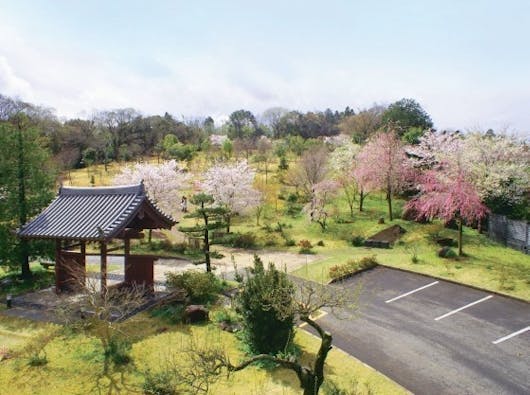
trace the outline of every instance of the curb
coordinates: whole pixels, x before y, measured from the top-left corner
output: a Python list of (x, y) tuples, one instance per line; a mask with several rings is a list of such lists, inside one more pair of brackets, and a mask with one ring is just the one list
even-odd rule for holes
[(496, 291), (491, 290), (477, 286), (463, 283), (453, 280), (428, 274), (421, 273), (407, 269), (395, 267), (384, 264), (379, 263), (379, 266), (390, 269), (423, 276), (438, 280), (446, 281), (447, 282), (466, 287), (481, 291), (483, 292), (490, 293), (510, 299), (511, 299), (528, 304), (530, 304), (530, 301), (514, 296), (509, 295)]

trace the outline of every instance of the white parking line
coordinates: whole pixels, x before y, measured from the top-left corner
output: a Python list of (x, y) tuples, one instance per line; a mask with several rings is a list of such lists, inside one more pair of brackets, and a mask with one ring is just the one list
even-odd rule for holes
[(530, 330), (530, 326), (527, 326), (527, 327), (520, 330), (512, 333), (506, 336), (500, 338), (492, 342), (494, 344), (498, 344), (504, 341), (523, 333)]
[(434, 281), (434, 282), (408, 292), (391, 299), (390, 299), (384, 302), (386, 303), (390, 303), (397, 300), (412, 294), (429, 287), (439, 283), (439, 281)]
[(482, 302), (489, 299), (493, 297), (493, 295), (490, 295), (481, 299), (466, 305), (455, 310), (449, 312), (443, 315), (436, 318), (434, 319), (437, 321), (452, 315), (467, 308)]

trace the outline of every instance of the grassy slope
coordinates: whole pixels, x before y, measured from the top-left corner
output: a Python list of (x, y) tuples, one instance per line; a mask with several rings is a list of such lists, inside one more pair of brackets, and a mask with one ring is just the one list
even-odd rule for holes
[[(361, 213), (355, 210), (352, 224), (339, 224), (332, 220), (334, 216), (349, 218), (349, 210), (343, 198), (337, 199), (330, 208), (332, 218), (328, 219), (329, 227), (324, 233), (317, 224), (310, 223), (302, 216), (295, 218), (284, 216), (284, 201), (274, 199), (268, 204), (260, 224), (268, 223), (273, 225), (279, 221), (293, 227), (286, 231), (296, 242), (303, 239), (309, 239), (314, 245), (320, 240), (324, 241), (325, 247), (315, 247), (314, 252), (324, 255), (322, 259), (293, 273), (316, 281), (329, 281), (328, 271), (330, 266), (342, 263), (349, 259), (375, 254), (381, 263), (422, 273), (437, 276), (530, 300), (530, 256), (505, 247), (490, 240), (473, 229), (465, 228), (464, 235), (464, 251), (467, 257), (457, 260), (448, 260), (439, 258), (436, 253), (440, 248), (432, 240), (432, 235), (457, 238), (456, 231), (445, 228), (439, 223), (423, 225), (398, 219), (391, 222), (402, 225), (408, 232), (391, 250), (352, 247), (349, 241), (352, 235), (367, 237), (390, 225), (377, 225), (378, 217), (387, 217), (387, 209), (386, 202), (380, 194), (371, 194), (365, 204), (365, 211)], [(252, 232), (262, 239), (266, 234), (257, 224), (254, 216), (234, 217), (232, 231)], [(112, 164), (106, 177), (102, 165), (93, 167), (98, 174), (104, 173), (100, 178), (96, 178), (96, 185), (108, 183), (111, 177), (119, 171), (120, 165)], [(85, 168), (71, 173), (74, 185), (87, 185), (89, 179)], [(205, 167), (204, 157), (200, 156), (197, 161), (189, 166), (193, 169)], [(169, 235), (173, 241), (183, 241), (182, 235), (175, 228)], [(404, 201), (396, 199), (394, 203), (394, 211), (398, 218)], [(272, 173), (268, 177), (272, 189), (281, 190)], [(283, 247), (281, 245), (274, 248), (298, 252), (298, 247)], [(419, 258), (419, 263), (411, 263), (414, 250)], [(181, 219), (181, 226), (191, 220)], [(263, 183), (262, 171), (257, 178)], [(274, 172), (276, 166), (270, 166)]]
[[(171, 361), (173, 355), (178, 367), (188, 359), (178, 357), (180, 352), (189, 348), (192, 338), (195, 345), (206, 347), (214, 345), (222, 345), (234, 362), (242, 358), (242, 353), (238, 350), (237, 341), (234, 336), (218, 329), (215, 325), (201, 326), (168, 326), (155, 319), (140, 315), (127, 323), (126, 329), (135, 342), (132, 351), (134, 365), (119, 369), (111, 369), (108, 374), (102, 374), (102, 358), (98, 341), (92, 338), (79, 335), (71, 335), (57, 338), (47, 345), (45, 350), (49, 363), (42, 367), (28, 367), (27, 362), (27, 355), (23, 353), (18, 357), (0, 363), (0, 394), (47, 394), (51, 392), (59, 394), (81, 394), (99, 392), (107, 393), (112, 386), (123, 393), (140, 392), (143, 381), (142, 372), (148, 369), (155, 371), (159, 370)], [(223, 375), (211, 389), (211, 393), (220, 394), (300, 394), (296, 376), (290, 371), (282, 369), (266, 370), (252, 367), (227, 377)], [(337, 350), (332, 350), (327, 361), (326, 373), (330, 379), (345, 388), (351, 388), (357, 382), (358, 387), (365, 389), (360, 393), (366, 393), (366, 383), (374, 394), (404, 394), (404, 390), (385, 377), (354, 359)], [(312, 358), (318, 346), (318, 340), (300, 330), (295, 339), (302, 350), (304, 359)], [(0, 315), (0, 327), (15, 332), (30, 325), (31, 331), (36, 331), (45, 326), (20, 320), (6, 319)]]

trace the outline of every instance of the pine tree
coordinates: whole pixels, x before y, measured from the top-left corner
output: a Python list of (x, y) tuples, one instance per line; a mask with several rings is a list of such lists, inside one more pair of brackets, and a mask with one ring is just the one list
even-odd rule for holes
[(224, 219), (227, 214), (227, 210), (223, 207), (213, 206), (214, 200), (212, 196), (202, 193), (191, 196), (190, 202), (197, 207), (195, 211), (185, 216), (185, 218), (194, 218), (198, 219), (196, 226), (186, 227), (180, 227), (179, 230), (193, 237), (203, 237), (203, 246), (204, 260), (196, 263), (206, 263), (206, 268), (207, 272), (211, 272), (211, 257), (216, 255), (215, 251), (210, 251), (210, 232), (214, 230), (224, 228), (226, 225)]

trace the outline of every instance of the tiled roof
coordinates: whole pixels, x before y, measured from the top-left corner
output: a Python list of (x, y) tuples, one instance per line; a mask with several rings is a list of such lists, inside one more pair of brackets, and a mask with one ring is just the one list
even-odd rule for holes
[(173, 219), (163, 213), (148, 199), (142, 184), (125, 186), (81, 188), (69, 187), (61, 187), (58, 195), (52, 203), (38, 216), (26, 224), (18, 231), (18, 235), (23, 238), (67, 239), (82, 240), (107, 240), (117, 236), (132, 221), (142, 208), (147, 209), (155, 215), (159, 228), (169, 228), (176, 223)]

